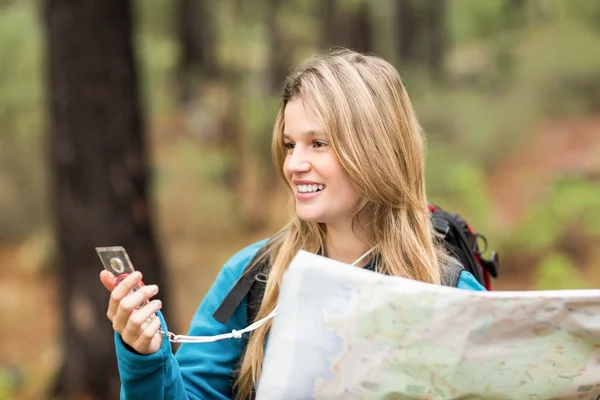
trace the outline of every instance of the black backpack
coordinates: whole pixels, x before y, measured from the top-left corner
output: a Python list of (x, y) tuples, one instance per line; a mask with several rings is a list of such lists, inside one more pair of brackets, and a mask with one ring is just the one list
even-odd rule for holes
[[(497, 252), (492, 251), (490, 259), (485, 259), (481, 256), (487, 249), (487, 239), (481, 234), (474, 231), (470, 226), (460, 215), (450, 213), (434, 205), (430, 205), (429, 209), (435, 230), (442, 240), (448, 252), (458, 260), (460, 264), (451, 264), (442, 277), (442, 285), (456, 287), (462, 270), (469, 271), (482, 286), (491, 291), (491, 277), (496, 278), (498, 274), (499, 260)], [(266, 245), (262, 247), (248, 264), (251, 269), (244, 272), (213, 315), (216, 320), (226, 323), (243, 299), (247, 297), (248, 322), (253, 322), (260, 307), (266, 284), (270, 267), (268, 260), (256, 262)], [(483, 248), (479, 247), (483, 244)]]

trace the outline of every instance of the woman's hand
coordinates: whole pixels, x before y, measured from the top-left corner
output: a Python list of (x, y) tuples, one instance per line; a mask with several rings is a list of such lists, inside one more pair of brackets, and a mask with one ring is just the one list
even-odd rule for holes
[[(130, 295), (131, 290), (142, 280), (142, 274), (138, 271), (131, 274), (117, 285), (115, 277), (109, 272), (104, 270), (100, 274), (100, 279), (102, 283), (111, 293), (107, 314), (108, 319), (112, 322), (113, 329), (120, 334), (124, 342), (141, 354), (152, 354), (158, 351), (162, 345), (163, 335), (159, 333), (160, 325), (160, 319), (154, 314), (163, 306), (160, 300), (147, 301), (158, 293), (158, 287), (154, 285), (144, 286)], [(136, 309), (141, 303), (146, 303), (143, 307)]]

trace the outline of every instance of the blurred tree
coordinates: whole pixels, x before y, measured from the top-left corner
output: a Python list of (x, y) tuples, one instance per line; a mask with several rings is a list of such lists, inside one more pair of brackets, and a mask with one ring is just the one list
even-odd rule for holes
[(515, 29), (522, 28), (526, 24), (527, 16), (526, 9), (526, 5), (527, 5), (525, 0), (506, 0), (503, 6), (503, 12), (507, 27), (511, 29)]
[(131, 2), (120, 0), (44, 0), (44, 21), (47, 56), (50, 160), (59, 267), (57, 272), (61, 277), (63, 363), (52, 393), (58, 398), (118, 399), (120, 386), (115, 360), (112, 330), (106, 315), (109, 295), (97, 278), (102, 267), (94, 249), (98, 246), (121, 245), (127, 249), (132, 260), (144, 274), (144, 281), (161, 285), (161, 298), (168, 298), (151, 221), (151, 209), (147, 191), (147, 159), (132, 45)]
[(322, 49), (331, 47), (336, 43), (341, 43), (342, 41), (339, 37), (339, 31), (336, 27), (336, 17), (338, 6), (338, 0), (322, 0), (317, 2), (318, 6), (318, 12), (317, 14), (321, 16), (321, 26), (320, 45)]
[(415, 47), (417, 39), (416, 16), (416, 12), (413, 0), (397, 0), (395, 9), (397, 54), (400, 61), (403, 64), (409, 63), (415, 60), (416, 56), (415, 51)]
[(269, 81), (270, 85), (270, 90), (277, 93), (288, 73), (288, 56), (284, 40), (283, 33), (279, 25), (279, 17), (283, 4), (283, 0), (269, 0), (267, 10), (267, 25), (269, 33), (270, 51), (270, 77)]
[(370, 12), (370, 3), (366, 1), (362, 1), (354, 9), (349, 11), (347, 16), (341, 18), (342, 28), (345, 33), (346, 31), (348, 46), (354, 50), (369, 53), (373, 52), (373, 41), (372, 22)]
[(319, 5), (321, 13), (321, 44), (323, 48), (338, 47), (345, 47), (357, 51), (369, 53), (374, 52), (373, 40), (372, 17), (370, 13), (370, 2), (365, 0), (361, 0), (350, 2), (341, 2), (338, 0), (324, 0)]
[(434, 77), (438, 78), (442, 78), (444, 70), (444, 60), (447, 46), (446, 37), (447, 39), (446, 22), (447, 0), (428, 0), (426, 3), (426, 36), (429, 41), (427, 59), (429, 68)]
[(200, 76), (208, 78), (218, 77), (219, 69), (216, 56), (216, 48), (217, 44), (210, 7), (207, 0), (177, 0), (177, 10), (176, 25), (180, 48), (180, 52), (177, 70), (179, 85), (179, 99), (183, 104), (191, 100), (194, 79)]
[(397, 57), (400, 63), (406, 65), (423, 65), (427, 67), (432, 76), (438, 78), (442, 77), (444, 66), (444, 60), (448, 45), (446, 39), (448, 35), (446, 24), (447, 0), (428, 0), (424, 1), (410, 0), (397, 0), (395, 4), (396, 35)]

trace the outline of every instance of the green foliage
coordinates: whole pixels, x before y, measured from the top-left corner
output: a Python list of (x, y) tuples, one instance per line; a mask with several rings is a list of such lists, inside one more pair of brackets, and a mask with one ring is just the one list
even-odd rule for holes
[(453, 43), (460, 44), (484, 38), (500, 37), (505, 34), (515, 33), (520, 30), (545, 24), (549, 21), (564, 20), (583, 22), (595, 29), (600, 29), (600, 3), (596, 1), (582, 0), (563, 0), (541, 1), (525, 0), (521, 2), (508, 0), (449, 0), (448, 20), (450, 27), (450, 36)]
[(236, 217), (232, 212), (235, 208), (235, 199), (226, 187), (222, 184), (223, 178), (229, 167), (228, 156), (214, 149), (203, 148), (188, 140), (182, 140), (157, 159), (154, 189), (159, 207), (166, 217), (164, 225), (167, 232), (182, 235), (186, 237), (196, 237), (203, 232), (210, 232), (214, 235), (225, 232), (231, 232), (236, 226)]
[(13, 380), (9, 372), (4, 369), (0, 369), (0, 399), (7, 399), (14, 394), (13, 391)]
[(489, 223), (489, 216), (492, 209), (490, 200), (487, 194), (484, 176), (481, 169), (475, 165), (457, 159), (433, 160), (430, 154), (429, 161), (430, 169), (428, 173), (431, 177), (428, 181), (432, 187), (429, 191), (430, 202), (436, 203), (450, 211), (459, 213), (469, 221), (481, 231), (489, 232), (490, 228)]
[(135, 37), (136, 47), (136, 54), (138, 61), (138, 69), (141, 92), (145, 107), (150, 116), (157, 115), (173, 110), (175, 103), (174, 91), (170, 89), (175, 81), (174, 70), (178, 57), (176, 40), (169, 32), (166, 26), (155, 26), (155, 19), (159, 17), (151, 12), (152, 7), (140, 7), (140, 24), (139, 32)]
[(579, 289), (589, 288), (585, 281), (568, 257), (559, 253), (550, 253), (541, 263), (537, 272), (537, 278), (536, 289), (541, 290)]
[[(600, 52), (581, 50), (600, 48), (600, 32), (592, 30), (584, 25), (557, 19), (544, 25), (535, 26), (509, 39), (499, 47), (495, 41), (471, 44), (459, 47), (452, 53), (449, 74), (449, 85), (444, 86), (434, 85), (421, 75), (415, 74), (408, 77), (408, 86), (423, 126), (428, 135), (430, 150), (436, 152), (436, 157), (448, 150), (458, 159), (464, 159), (473, 164), (488, 170), (520, 147), (529, 130), (535, 126), (537, 121), (577, 115), (587, 115), (600, 110)], [(507, 51), (506, 66), (498, 70), (498, 54)], [(437, 162), (430, 157), (429, 162)]]
[(480, 93), (475, 90), (464, 89), (452, 90), (437, 89), (425, 91), (414, 99), (423, 126), (429, 137), (429, 147), (442, 146), (460, 159), (466, 158), (471, 163), (484, 167), (492, 165), (506, 154), (519, 147), (522, 133), (532, 121), (528, 116), (528, 104), (520, 103), (522, 107), (510, 104), (502, 95)]
[[(588, 284), (564, 240), (574, 228), (584, 241), (600, 241), (600, 183), (578, 177), (564, 177), (549, 187), (545, 197), (521, 222), (501, 238), (491, 222), (492, 204), (486, 183), (486, 175), (522, 144), (538, 123), (573, 115), (597, 114), (600, 109), (600, 3), (596, 0), (559, 0), (534, 2), (525, 0), (524, 12), (509, 11), (508, 0), (450, 0), (447, 17), (449, 53), (445, 61), (447, 75), (444, 84), (432, 81), (425, 67), (418, 65), (399, 71), (407, 84), (428, 139), (427, 171), (429, 200), (462, 215), (487, 236), (494, 248), (516, 260), (522, 255), (543, 261), (528, 268), (537, 273), (537, 289), (583, 288)], [(135, 47), (148, 128), (161, 127), (152, 167), (155, 173), (153, 192), (158, 208), (161, 238), (176, 257), (187, 259), (199, 270), (208, 267), (199, 245), (231, 237), (230, 247), (239, 237), (240, 205), (231, 188), (224, 183), (235, 161), (232, 154), (210, 144), (224, 115), (231, 112), (243, 141), (244, 159), (257, 156), (263, 171), (271, 170), (270, 139), (279, 97), (269, 87), (270, 42), (267, 29), (268, 3), (226, 0), (209, 2), (210, 18), (216, 28), (216, 57), (223, 76), (211, 82), (203, 81), (189, 111), (178, 109), (175, 92), (175, 70), (179, 54), (176, 32), (176, 2), (166, 0), (135, 2)], [(31, 0), (0, 0), (0, 197), (0, 240), (30, 237), (48, 226), (45, 162), (44, 53), (40, 18), (42, 2)], [(287, 56), (293, 64), (319, 49), (321, 32), (316, 0), (283, 2), (277, 23)], [(397, 45), (393, 7), (395, 0), (379, 0), (371, 9), (376, 52), (393, 61)], [(0, 369), (0, 398), (11, 398), (19, 384), (9, 371)], [(186, 135), (171, 136), (163, 121), (178, 120), (185, 113)], [(354, 10), (368, 0), (341, 0), (341, 9)], [(193, 244), (181, 251), (184, 242)]]
[(140, 37), (147, 37), (158, 40), (174, 39), (176, 10), (173, 6), (173, 2), (169, 0), (154, 0), (150, 3), (146, 2), (132, 2), (134, 9), (134, 17), (137, 35)]
[(14, 394), (14, 379), (12, 375), (8, 370), (4, 369), (0, 369), (0, 399), (7, 399), (11, 398)]
[(505, 22), (503, 17), (503, 13), (506, 2), (505, 0), (449, 0), (449, 24), (451, 28), (451, 37), (454, 43), (463, 43), (471, 40), (490, 36), (498, 33), (504, 28)]
[(268, 96), (262, 95), (258, 96), (251, 92), (243, 97), (242, 114), (243, 124), (247, 127), (249, 146), (253, 154), (256, 155), (264, 170), (270, 170), (274, 168), (272, 161), (271, 146), (271, 140), (273, 133), (273, 128), (279, 105), (279, 98), (274, 96)]
[(510, 103), (529, 102), (535, 105), (534, 117), (555, 116), (562, 117), (577, 114), (586, 114), (600, 110), (600, 51), (586, 51), (582, 49), (600, 49), (600, 33), (575, 22), (564, 22), (560, 21), (530, 31), (514, 49), (517, 61), (513, 78), (514, 90), (509, 97)]
[(30, 1), (23, 1), (9, 4), (0, 13), (0, 74), (0, 125), (2, 129), (2, 135), (0, 139), (8, 137), (39, 137), (41, 124), (42, 89), (41, 72), (42, 52), (40, 32), (34, 6)]
[(573, 227), (585, 237), (600, 239), (600, 186), (597, 182), (589, 181), (581, 177), (565, 177), (556, 182), (549, 190), (544, 201), (537, 205), (507, 239), (507, 246), (515, 251), (535, 251), (541, 253), (547, 252), (558, 245), (558, 242), (569, 227)]
[[(528, 0), (522, 13), (515, 13), (505, 0), (450, 0), (447, 15), (450, 51), (447, 60), (448, 74), (445, 86), (431, 80), (424, 67), (401, 70), (428, 138), (428, 189), (431, 200), (463, 214), (479, 228), (496, 235), (489, 223), (492, 204), (487, 196), (486, 173), (521, 145), (533, 125), (550, 118), (596, 113), (600, 108), (600, 52), (592, 50), (600, 48), (600, 3), (586, 0), (558, 0), (538, 3), (539, 11)], [(271, 170), (270, 138), (279, 98), (269, 87), (269, 47), (266, 3), (223, 1), (208, 5), (216, 31), (216, 57), (224, 75), (218, 80), (203, 83), (186, 119), (192, 140), (183, 139), (160, 157), (154, 167), (157, 173), (156, 192), (161, 199), (173, 199), (196, 184), (202, 187), (198, 196), (202, 209), (222, 210), (197, 218), (225, 218), (235, 199), (221, 183), (235, 161), (230, 153), (208, 147), (224, 115), (234, 113), (245, 153), (257, 157), (263, 171)], [(0, 235), (16, 237), (28, 233), (44, 222), (45, 187), (44, 162), (43, 53), (36, 1), (0, 1), (0, 126)], [(139, 62), (142, 91), (150, 127), (167, 114), (178, 112), (174, 87), (178, 49), (173, 2), (160, 0), (134, 3), (136, 22), (135, 48)], [(572, 180), (557, 182), (542, 205), (532, 212), (516, 231), (509, 234), (506, 243), (526, 243), (526, 251), (545, 251), (556, 244), (568, 224), (581, 224), (587, 235), (597, 236), (600, 229), (597, 184)], [(318, 2), (283, 2), (277, 24), (293, 64), (319, 49), (320, 23), (315, 16)], [(393, 0), (387, 0), (372, 9), (376, 46), (388, 59), (394, 60)], [(356, 9), (364, 0), (342, 0), (341, 9)], [(239, 101), (239, 108), (231, 107), (233, 100)]]
[(42, 47), (38, 21), (36, 20), (35, 3), (30, 1), (18, 1), (5, 4), (0, 15), (0, 83), (0, 237), (14, 239), (22, 237), (46, 223), (44, 163), (43, 149), (42, 67)]
[(585, 21), (590, 26), (595, 29), (600, 29), (600, 2), (585, 0), (560, 0), (564, 7), (564, 14), (576, 20)]

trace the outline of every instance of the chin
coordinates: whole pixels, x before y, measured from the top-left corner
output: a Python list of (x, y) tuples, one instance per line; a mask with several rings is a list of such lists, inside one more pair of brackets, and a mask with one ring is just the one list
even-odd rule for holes
[(298, 214), (299, 219), (300, 219), (305, 222), (322, 223), (324, 222), (319, 218), (316, 218), (306, 217), (300, 214)]
[(324, 223), (322, 216), (312, 213), (302, 212), (298, 210), (296, 210), (296, 214), (298, 218), (306, 222), (323, 223)]

